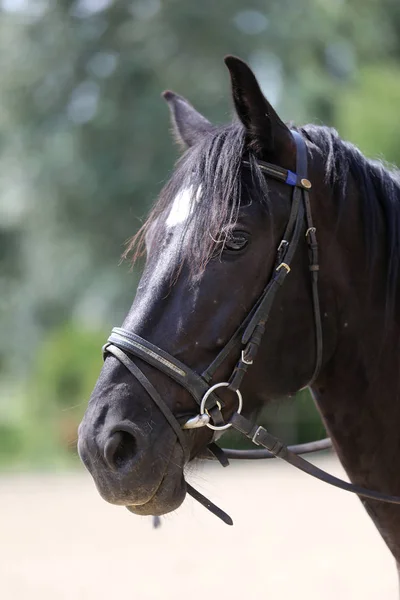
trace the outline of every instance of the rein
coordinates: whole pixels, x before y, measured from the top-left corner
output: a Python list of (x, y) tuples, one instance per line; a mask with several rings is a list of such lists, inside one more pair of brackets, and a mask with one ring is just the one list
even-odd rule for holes
[[(262, 161), (258, 161), (259, 167), (266, 175), (292, 187), (292, 202), (290, 216), (281, 241), (277, 249), (275, 265), (270, 279), (254, 306), (222, 350), (204, 372), (200, 375), (168, 353), (140, 336), (123, 328), (114, 328), (103, 350), (104, 359), (110, 354), (116, 357), (139, 382), (160, 410), (175, 433), (183, 451), (185, 463), (190, 459), (190, 450), (184, 430), (206, 426), (215, 431), (222, 431), (232, 427), (246, 436), (256, 445), (265, 449), (251, 450), (224, 450), (212, 442), (207, 449), (225, 466), (229, 465), (228, 458), (254, 459), (278, 457), (308, 474), (329, 484), (364, 497), (389, 503), (400, 504), (400, 497), (388, 495), (360, 487), (336, 478), (301, 458), (298, 454), (326, 449), (332, 445), (329, 439), (288, 447), (262, 427), (254, 424), (241, 415), (243, 400), (239, 389), (243, 378), (256, 357), (276, 294), (291, 271), (291, 264), (302, 235), (305, 234), (308, 248), (315, 332), (316, 357), (314, 370), (308, 385), (312, 385), (318, 375), (322, 363), (323, 349), (322, 329), (318, 288), (318, 246), (308, 192), (312, 185), (307, 178), (307, 150), (305, 142), (298, 132), (292, 131), (296, 147), (296, 173)], [(152, 384), (130, 357), (134, 355), (166, 374), (186, 389), (199, 406), (199, 413), (189, 418), (174, 415)], [(212, 384), (216, 371), (231, 353), (239, 347), (241, 351), (239, 359), (228, 381)], [(225, 405), (214, 391), (224, 386), (237, 395), (238, 407), (227, 423), (221, 413)], [(233, 521), (228, 515), (186, 482), (188, 493), (226, 523), (232, 525)], [(247, 168), (251, 165), (246, 161), (242, 161)]]

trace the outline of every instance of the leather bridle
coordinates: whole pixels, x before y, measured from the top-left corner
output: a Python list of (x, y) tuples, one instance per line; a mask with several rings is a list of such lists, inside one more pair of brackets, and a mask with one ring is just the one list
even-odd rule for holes
[[(308, 246), (315, 333), (315, 365), (308, 387), (314, 382), (321, 368), (323, 353), (323, 341), (318, 286), (318, 275), (319, 271), (316, 229), (313, 224), (309, 193), (312, 184), (307, 177), (307, 147), (301, 135), (293, 129), (292, 134), (296, 147), (296, 173), (262, 161), (257, 161), (262, 173), (293, 188), (290, 216), (276, 254), (276, 259), (271, 278), (253, 307), (219, 354), (201, 375), (197, 373), (167, 352), (138, 335), (123, 328), (114, 328), (103, 350), (104, 358), (110, 354), (117, 358), (141, 384), (160, 410), (175, 433), (183, 450), (185, 463), (191, 457), (188, 442), (183, 430), (206, 426), (214, 430), (219, 431), (232, 427), (244, 434), (255, 444), (266, 449), (253, 451), (223, 450), (213, 443), (207, 446), (224, 467), (229, 464), (228, 458), (264, 458), (279, 457), (301, 470), (332, 485), (371, 499), (400, 504), (400, 498), (365, 489), (341, 480), (325, 472), (303, 459), (297, 454), (331, 447), (329, 438), (290, 449), (260, 426), (254, 425), (240, 414), (242, 409), (241, 382), (256, 357), (276, 294), (290, 272), (292, 261), (301, 238), (304, 233)], [(166, 374), (187, 390), (199, 406), (199, 413), (181, 422), (175, 416), (146, 376), (131, 359), (132, 354)], [(228, 381), (212, 384), (215, 373), (233, 351), (241, 348), (240, 357)], [(221, 387), (225, 387), (237, 395), (238, 408), (227, 423), (223, 416), (224, 403), (214, 392)], [(230, 517), (186, 482), (188, 493), (228, 524), (233, 523)], [(243, 159), (243, 163), (247, 168), (251, 164)]]

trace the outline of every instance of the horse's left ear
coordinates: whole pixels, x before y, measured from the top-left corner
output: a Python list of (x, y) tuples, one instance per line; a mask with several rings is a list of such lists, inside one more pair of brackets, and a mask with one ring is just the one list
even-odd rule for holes
[(250, 67), (242, 60), (233, 56), (226, 56), (225, 63), (229, 70), (231, 78), (233, 98), (237, 115), (245, 127), (248, 133), (248, 142), (251, 149), (260, 155), (267, 154), (281, 155), (294, 152), (295, 148), (292, 136), (288, 128), (283, 122), (263, 94), (256, 78)]
[(204, 134), (213, 130), (212, 124), (204, 117), (184, 98), (171, 91), (164, 91), (163, 96), (170, 108), (173, 131), (177, 141), (184, 147), (189, 147), (194, 145)]

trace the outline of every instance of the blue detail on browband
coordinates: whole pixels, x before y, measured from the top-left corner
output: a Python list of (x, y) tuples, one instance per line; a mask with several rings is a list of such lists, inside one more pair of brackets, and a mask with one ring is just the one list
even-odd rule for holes
[(294, 186), (297, 184), (297, 174), (289, 170), (287, 172), (287, 177), (285, 183), (289, 185)]

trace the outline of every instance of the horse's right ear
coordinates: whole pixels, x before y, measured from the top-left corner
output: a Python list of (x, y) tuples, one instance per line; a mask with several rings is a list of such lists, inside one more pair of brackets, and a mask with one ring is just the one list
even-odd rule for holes
[(194, 109), (194, 108), (187, 100), (171, 91), (164, 91), (163, 96), (169, 106), (171, 114), (171, 118), (174, 134), (177, 141), (183, 147), (189, 147), (194, 145), (204, 134), (213, 130), (212, 124), (204, 117)]

